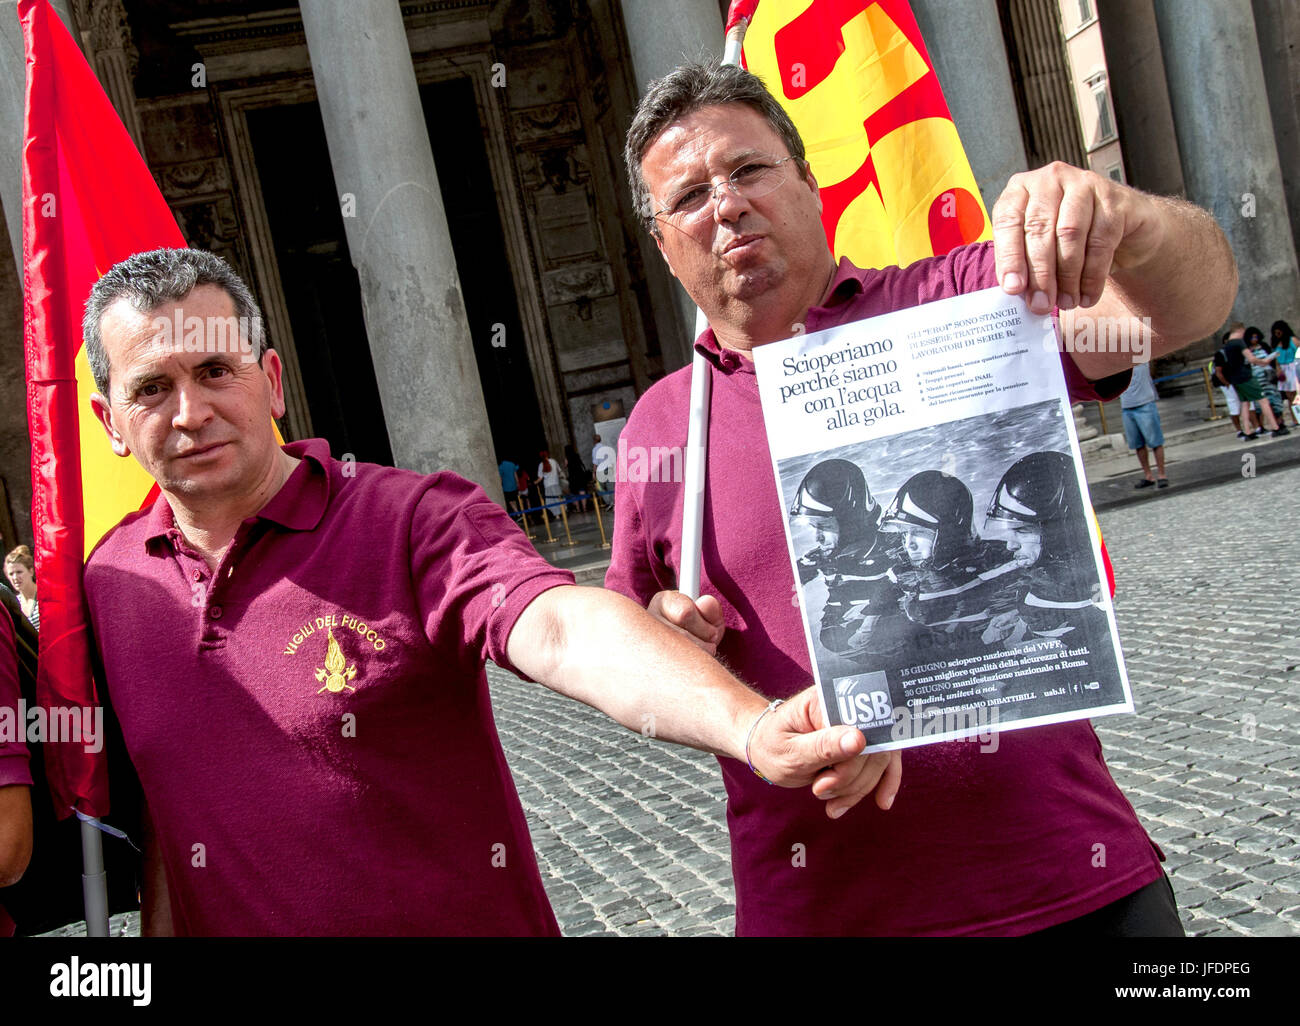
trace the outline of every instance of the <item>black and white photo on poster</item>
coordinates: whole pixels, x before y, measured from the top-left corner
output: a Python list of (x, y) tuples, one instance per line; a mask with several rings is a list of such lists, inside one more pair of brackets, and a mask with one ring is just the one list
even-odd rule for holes
[(834, 707), (839, 722), (860, 724), (871, 742), (922, 740), (951, 729), (982, 728), (1057, 713), (1125, 704), (1124, 686), (1113, 655), (1103, 594), (1105, 587), (1095, 568), (1083, 499), (1078, 487), (1061, 401), (1049, 401), (784, 460), (779, 465), (805, 614), (812, 625), (813, 652), (826, 703)]
[(1133, 710), (1104, 572), (1051, 320), (1031, 317), (1020, 301), (990, 289), (763, 347), (755, 356), (769, 439), (812, 664), (829, 721), (862, 728), (871, 751), (897, 748)]

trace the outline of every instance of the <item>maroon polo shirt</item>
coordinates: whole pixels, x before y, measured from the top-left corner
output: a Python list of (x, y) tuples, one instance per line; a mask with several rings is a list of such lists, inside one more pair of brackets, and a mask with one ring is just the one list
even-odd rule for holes
[(25, 742), (26, 723), (18, 716), (20, 695), (15, 630), (7, 608), (0, 605), (0, 709), (10, 710), (16, 735), (12, 740), (6, 740), (7, 734), (0, 734), (0, 787), (18, 784), (31, 786), (32, 782), (29, 766), (29, 754)]
[[(10, 711), (16, 735), (13, 739), (6, 739), (7, 735), (0, 735), (0, 787), (15, 785), (33, 785), (29, 764), (29, 754), (25, 742), (26, 722), (18, 715), (20, 697), (15, 632), (7, 607), (0, 606), (0, 709)], [(0, 904), (0, 937), (12, 936), (16, 927), (4, 908)]]
[[(903, 786), (891, 811), (881, 812), (869, 797), (836, 822), (809, 792), (768, 787), (740, 762), (722, 758), (737, 897), (738, 934), (1022, 934), (1086, 914), (1159, 878), (1158, 854), (1106, 768), (1097, 736), (1087, 721), (1001, 733), (998, 752), (981, 752), (978, 742), (942, 743), (903, 752)], [(713, 384), (703, 536), (702, 592), (719, 598), (728, 628), (718, 654), (736, 674), (768, 697), (789, 697), (812, 683), (811, 664), (801, 620), (752, 361), (718, 347), (710, 329), (696, 345), (708, 357)], [(865, 272), (841, 261), (827, 306), (808, 311), (808, 332), (996, 285), (991, 244), (982, 244), (900, 268)], [(614, 547), (606, 585), (644, 604), (659, 590), (676, 587), (683, 489), (652, 467), (648, 483), (618, 480)], [(686, 445), (691, 371), (684, 369), (658, 382), (637, 403), (619, 441), (645, 450)], [(1094, 400), (1098, 394), (1064, 353), (1061, 359), (1074, 400)], [(1108, 396), (1123, 391), (1128, 374), (1105, 382)]]
[(322, 439), (284, 446), (303, 461), (262, 511), (244, 521), (215, 572), (184, 542), (165, 499), (123, 520), (92, 552), (84, 578), (108, 689), (160, 839), (177, 933), (211, 935), (557, 934), (558, 930), (539, 876), (524, 815), (494, 726), (484, 669), (486, 658), (512, 670), (505, 645), (519, 614), (542, 591), (574, 581), (542, 560), (507, 515), (476, 486), (448, 472), (425, 476), (399, 469), (334, 461)]

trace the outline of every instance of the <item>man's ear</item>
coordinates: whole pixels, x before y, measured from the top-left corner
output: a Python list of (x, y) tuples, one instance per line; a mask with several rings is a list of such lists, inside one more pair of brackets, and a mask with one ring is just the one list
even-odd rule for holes
[(263, 354), (262, 359), (262, 370), (267, 378), (271, 393), (271, 410), (273, 418), (278, 419), (284, 416), (287, 408), (284, 395), (282, 378), (283, 364), (275, 349), (267, 348)]
[(817, 202), (818, 210), (821, 211), (823, 207), (818, 184), (812, 172), (811, 165), (805, 160), (803, 163), (805, 179), (811, 190)]
[(652, 232), (652, 237), (654, 238), (660, 254), (673, 277), (677, 277), (676, 273), (668, 259), (664, 249), (664, 241), (661, 231)]
[(125, 441), (114, 425), (112, 411), (108, 400), (101, 394), (95, 391), (90, 397), (90, 401), (94, 414), (104, 428), (110, 440), (114, 453), (120, 457), (130, 456), (130, 450)]

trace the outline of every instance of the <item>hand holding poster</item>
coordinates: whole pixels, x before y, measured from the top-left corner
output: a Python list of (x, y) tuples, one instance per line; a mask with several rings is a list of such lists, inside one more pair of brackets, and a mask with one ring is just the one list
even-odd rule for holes
[(994, 288), (759, 347), (753, 352), (763, 410), (812, 661), (829, 723), (857, 725), (867, 737), (869, 751), (902, 748), (1002, 730), (1133, 711), (1122, 659), (1051, 318), (1030, 314), (1023, 300)]

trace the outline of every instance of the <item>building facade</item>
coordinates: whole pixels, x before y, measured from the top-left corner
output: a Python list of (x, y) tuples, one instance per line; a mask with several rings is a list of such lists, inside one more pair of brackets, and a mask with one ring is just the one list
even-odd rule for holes
[(1067, 61), (1070, 70), (1088, 168), (1122, 183), (1126, 182), (1121, 148), (1110, 91), (1109, 75), (1106, 67), (1101, 27), (1094, 0), (1058, 0)]

